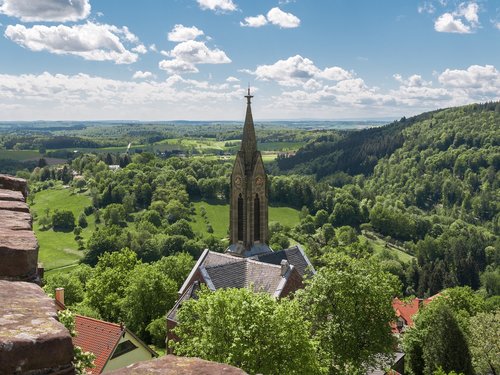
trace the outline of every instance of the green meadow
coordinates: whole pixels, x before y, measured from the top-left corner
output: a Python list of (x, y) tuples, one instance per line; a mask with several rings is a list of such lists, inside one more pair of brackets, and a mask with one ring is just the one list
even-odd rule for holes
[(0, 149), (0, 159), (7, 159), (19, 161), (24, 161), (41, 158), (41, 156), (39, 152), (34, 150), (10, 150)]
[[(73, 232), (67, 232), (55, 231), (51, 229), (46, 230), (42, 230), (35, 218), (33, 227), (40, 246), (39, 255), (39, 261), (43, 263), (44, 267), (48, 271), (58, 268), (76, 264), (83, 255), (83, 251), (79, 250)], [(37, 218), (46, 214), (48, 208), (50, 217), (55, 210), (69, 210), (73, 212), (76, 220), (83, 211), (85, 207), (91, 204), (91, 200), (87, 195), (74, 192), (72, 188), (63, 188), (61, 184), (56, 187), (36, 193), (31, 208), (32, 215)], [(94, 215), (87, 216), (88, 227), (82, 230), (82, 235), (85, 242), (95, 228)]]
[(400, 250), (393, 246), (392, 246), (382, 239), (380, 238), (370, 238), (361, 234), (359, 237), (361, 241), (367, 241), (371, 245), (374, 250), (374, 254), (382, 252), (385, 249), (396, 255), (400, 261), (405, 262), (411, 262), (411, 260), (415, 258), (411, 255)]
[[(208, 222), (212, 227), (214, 231), (214, 237), (221, 238), (228, 236), (229, 218), (229, 204), (225, 203), (215, 202), (198, 201), (193, 203), (195, 210), (195, 214), (193, 218), (192, 226), (194, 231), (201, 234), (207, 233), (207, 225), (201, 214), (201, 208), (204, 207), (205, 209)], [(271, 224), (277, 222), (285, 226), (292, 227), (299, 223), (299, 211), (289, 207), (269, 207), (269, 223)]]

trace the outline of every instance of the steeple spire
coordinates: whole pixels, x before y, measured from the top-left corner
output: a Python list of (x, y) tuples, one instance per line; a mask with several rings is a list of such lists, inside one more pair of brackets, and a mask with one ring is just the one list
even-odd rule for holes
[(254, 155), (257, 150), (257, 145), (255, 132), (252, 113), (251, 108), (251, 99), (253, 96), (250, 92), (250, 87), (248, 87), (248, 91), (246, 96), (247, 100), (247, 107), (242, 140), (241, 146), (241, 150), (244, 154), (244, 162), (246, 168), (251, 168), (253, 165), (253, 161)]

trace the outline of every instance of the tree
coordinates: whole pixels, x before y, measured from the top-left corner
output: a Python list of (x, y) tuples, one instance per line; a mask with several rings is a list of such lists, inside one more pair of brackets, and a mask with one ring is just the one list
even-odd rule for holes
[(82, 228), (86, 228), (88, 225), (87, 218), (86, 220), (86, 216), (83, 212), (79, 215), (78, 222), (78, 226), (80, 226)]
[(470, 319), (469, 323), (470, 331), (469, 343), (472, 356), (472, 362), (477, 375), (488, 374), (500, 374), (500, 309), (494, 312), (488, 313), (480, 313)]
[(176, 282), (177, 288), (180, 288), (186, 278), (189, 274), (194, 265), (194, 260), (192, 256), (186, 253), (180, 253), (162, 258), (157, 262), (153, 264), (156, 268), (170, 279), (174, 280)]
[(431, 375), (440, 368), (446, 372), (456, 371), (466, 374), (473, 374), (470, 353), (465, 335), (451, 307), (446, 303), (445, 298), (438, 298), (423, 309), (418, 315), (415, 321), (415, 326), (405, 333), (404, 340), (404, 348), (407, 355), (406, 362), (412, 374), (417, 375), (423, 374), (427, 375)]
[(213, 292), (204, 287), (198, 294), (198, 299), (191, 299), (185, 302), (177, 314), (178, 324), (174, 332), (180, 339), (174, 346), (174, 352), (179, 355), (199, 357), (209, 360), (226, 363), (239, 367), (250, 373), (275, 374), (297, 374), (312, 375), (318, 373), (314, 344), (309, 337), (309, 323), (304, 319), (297, 302), (285, 299), (278, 302), (267, 293), (254, 293), (247, 289), (220, 289)]
[(38, 223), (40, 227), (41, 230), (46, 230), (51, 226), (52, 222), (51, 220), (48, 216), (44, 215), (38, 218)]
[(107, 225), (120, 225), (125, 222), (126, 216), (124, 208), (122, 204), (113, 203), (108, 205), (104, 211), (104, 213), (103, 217), (106, 224)]
[(98, 257), (107, 252), (112, 252), (117, 251), (125, 247), (127, 243), (126, 233), (120, 228), (116, 226), (110, 226), (101, 228), (93, 232), (87, 244), (87, 250), (81, 262), (94, 266), (98, 261)]
[(66, 273), (56, 273), (54, 274), (49, 274), (45, 279), (45, 284), (44, 289), (46, 293), (54, 294), (56, 288), (64, 288), (64, 302), (66, 306), (71, 306), (82, 301), (84, 298), (84, 288), (82, 283), (79, 278), (75, 275)]
[(126, 248), (120, 251), (111, 253), (106, 253), (100, 257), (97, 263), (93, 277), (87, 282), (87, 289), (92, 292), (86, 294), (90, 306), (98, 311), (104, 320), (117, 322), (121, 319), (122, 301), (125, 295), (125, 290), (130, 281), (129, 274), (139, 262), (135, 253), (129, 249)]
[(52, 216), (52, 226), (54, 230), (67, 231), (72, 231), (75, 226), (75, 218), (73, 212), (68, 210), (56, 210)]
[(376, 265), (366, 260), (355, 260), (341, 254), (328, 254), (327, 263), (307, 284), (304, 290), (296, 294), (307, 319), (312, 322), (312, 336), (319, 344), (318, 354), (322, 365), (329, 374), (352, 374), (365, 373), (366, 367), (375, 365), (381, 354), (392, 354), (394, 342), (389, 324), (395, 318), (391, 301), (398, 291), (398, 282), (394, 276), (380, 271)]
[(124, 292), (124, 297), (121, 304), (122, 310), (122, 317), (129, 328), (145, 340), (151, 341), (146, 328), (153, 320), (165, 315), (175, 302), (177, 295), (177, 284), (160, 271), (160, 269), (152, 265), (144, 264), (140, 264), (133, 269), (128, 276), (130, 281)]

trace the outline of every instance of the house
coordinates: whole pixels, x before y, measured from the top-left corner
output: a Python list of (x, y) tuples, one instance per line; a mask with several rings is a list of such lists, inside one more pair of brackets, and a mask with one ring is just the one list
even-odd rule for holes
[(392, 305), (397, 317), (397, 321), (395, 323), (391, 324), (393, 333), (398, 335), (402, 333), (409, 327), (413, 327), (414, 323), (413, 317), (418, 313), (421, 308), (429, 303), (442, 294), (438, 293), (436, 295), (429, 297), (425, 299), (417, 298), (407, 301), (401, 300), (397, 297), (393, 299)]
[[(139, 338), (132, 332), (122, 324), (117, 324), (79, 315), (75, 315), (75, 325), (76, 337), (72, 337), (73, 345), (78, 346), (85, 352), (92, 352), (96, 357), (94, 361), (95, 367), (86, 371), (91, 374), (99, 374), (122, 368), (137, 362), (151, 359), (157, 357), (157, 353), (152, 350)], [(57, 310), (61, 311), (66, 309), (64, 302), (64, 288), (56, 288), (54, 301)]]
[(75, 329), (77, 336), (73, 338), (74, 345), (81, 347), (83, 351), (95, 353), (96, 358), (94, 362), (96, 367), (87, 371), (92, 374), (99, 374), (122, 368), (137, 362), (152, 359), (158, 355), (152, 350), (125, 326), (121, 324), (112, 323), (79, 315), (75, 315)]
[(269, 246), (268, 215), (268, 183), (261, 154), (257, 149), (257, 143), (251, 109), (251, 96), (248, 89), (246, 115), (241, 146), (236, 156), (231, 177), (230, 218), (229, 228), (230, 244), (225, 253), (218, 253), (206, 249), (200, 257), (180, 289), (177, 302), (167, 315), (167, 342), (177, 339), (172, 332), (177, 323), (177, 313), (185, 301), (195, 297), (202, 283), (213, 291), (223, 288), (250, 288), (256, 292), (265, 292), (278, 299), (286, 296), (303, 287), (304, 278), (314, 274), (315, 270), (300, 245), (274, 252)]

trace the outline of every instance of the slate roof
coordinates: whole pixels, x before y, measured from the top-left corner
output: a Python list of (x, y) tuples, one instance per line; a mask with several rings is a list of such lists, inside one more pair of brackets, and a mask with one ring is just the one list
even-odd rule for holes
[(271, 264), (280, 265), (282, 260), (286, 260), (295, 267), (301, 276), (314, 274), (315, 272), (314, 268), (308, 259), (300, 245), (295, 245), (295, 246), (279, 251), (264, 254), (253, 257), (258, 261)]
[[(293, 273), (295, 278), (302, 279), (302, 275), (308, 272), (309, 261), (305, 255), (299, 247), (294, 247), (278, 253), (276, 257), (268, 258), (269, 262), (256, 259), (237, 257), (233, 255), (213, 252), (206, 249), (200, 257), (179, 291), (179, 299), (167, 315), (167, 319), (176, 322), (177, 311), (185, 300), (196, 297), (196, 291), (199, 286), (198, 282), (205, 283), (209, 289), (214, 290), (225, 288), (251, 288), (255, 291), (268, 293), (279, 299)], [(281, 260), (288, 260), (288, 267), (283, 275)], [(312, 271), (315, 270), (310, 266)], [(299, 265), (297, 266), (292, 261)]]
[(282, 280), (281, 271), (281, 266), (261, 262), (245, 258), (241, 258), (238, 262), (232, 262), (213, 266), (209, 265), (205, 265), (205, 269), (215, 289), (226, 288), (247, 288), (253, 286), (254, 291), (265, 291), (273, 295)]
[(175, 304), (172, 308), (168, 313), (166, 318), (173, 321), (177, 321), (177, 317), (176, 319), (178, 309), (180, 308), (183, 302), (191, 298), (197, 298), (196, 293), (197, 290), (199, 290), (199, 283), (197, 282), (193, 282), (195, 283), (190, 284), (188, 288), (187, 289), (176, 302)]

